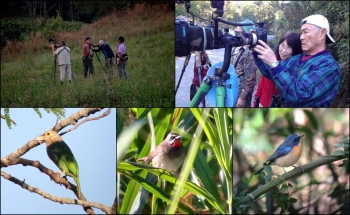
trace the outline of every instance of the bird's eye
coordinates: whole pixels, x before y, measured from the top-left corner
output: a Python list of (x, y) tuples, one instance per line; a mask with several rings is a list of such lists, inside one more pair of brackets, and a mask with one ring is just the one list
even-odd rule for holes
[(48, 132), (47, 131), (46, 136), (49, 136), (50, 134), (50, 132)]

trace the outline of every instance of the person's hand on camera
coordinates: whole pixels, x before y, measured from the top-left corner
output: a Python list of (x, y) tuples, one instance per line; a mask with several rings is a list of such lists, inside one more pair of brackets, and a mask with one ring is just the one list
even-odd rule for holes
[(245, 103), (245, 99), (241, 97), (239, 97), (237, 101), (236, 107), (244, 107)]
[(259, 54), (258, 57), (259, 58), (270, 67), (273, 62), (276, 62), (276, 58), (275, 54), (271, 48), (264, 42), (262, 40), (258, 40), (258, 42), (262, 45), (256, 45), (256, 46), (253, 50), (257, 52)]

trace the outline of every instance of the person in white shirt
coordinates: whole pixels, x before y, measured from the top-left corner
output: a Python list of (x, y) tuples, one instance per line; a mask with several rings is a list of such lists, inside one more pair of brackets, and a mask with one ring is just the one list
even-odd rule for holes
[(60, 80), (62, 86), (63, 84), (63, 82), (66, 76), (69, 81), (70, 82), (71, 82), (71, 78), (72, 76), (71, 71), (70, 52), (70, 48), (66, 46), (65, 40), (61, 42), (61, 47), (60, 47), (56, 50), (54, 50), (54, 45), (52, 44), (50, 45), (53, 51), (53, 54), (58, 56), (58, 64), (60, 68)]

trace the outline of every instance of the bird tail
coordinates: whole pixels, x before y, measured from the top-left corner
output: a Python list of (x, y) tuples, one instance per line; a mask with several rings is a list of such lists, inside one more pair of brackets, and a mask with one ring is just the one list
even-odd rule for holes
[(80, 185), (79, 177), (74, 177), (74, 181), (75, 181), (77, 185), (78, 199), (80, 199), (81, 198)]

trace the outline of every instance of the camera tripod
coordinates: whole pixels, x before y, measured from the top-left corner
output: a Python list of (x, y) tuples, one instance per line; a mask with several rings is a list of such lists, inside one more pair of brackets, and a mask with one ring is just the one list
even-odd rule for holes
[(53, 70), (52, 71), (51, 82), (52, 84), (52, 78), (54, 82), (55, 80), (56, 67), (57, 59), (57, 55), (55, 55), (54, 59)]
[(107, 72), (101, 62), (98, 56), (97, 52), (92, 52), (95, 53), (96, 53), (97, 58), (99, 61), (105, 73), (107, 74)]
[[(184, 63), (183, 69), (182, 69), (180, 77), (176, 87), (175, 94), (175, 96), (177, 92), (182, 79), (183, 75), (188, 64), (191, 57), (191, 54), (187, 55), (185, 60)], [(203, 79), (202, 75), (202, 71), (198, 71), (199, 79), (200, 86), (202, 83)], [(202, 102), (202, 106), (205, 107), (205, 99), (203, 96), (203, 99), (199, 102)], [(193, 101), (193, 98), (192, 99)]]
[(235, 72), (234, 68), (230, 63), (232, 44), (228, 41), (225, 45), (224, 61), (218, 63), (214, 65), (208, 70), (207, 75), (203, 80), (196, 94), (192, 100), (189, 106), (192, 107), (198, 107), (200, 102), (206, 97), (209, 102), (212, 106), (221, 107), (233, 107), (236, 102), (238, 98), (238, 78)]

